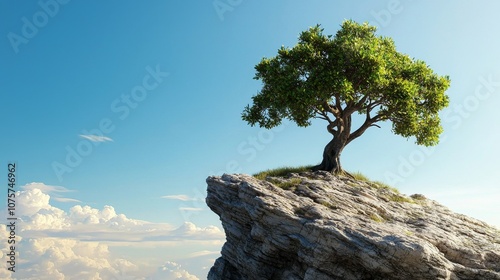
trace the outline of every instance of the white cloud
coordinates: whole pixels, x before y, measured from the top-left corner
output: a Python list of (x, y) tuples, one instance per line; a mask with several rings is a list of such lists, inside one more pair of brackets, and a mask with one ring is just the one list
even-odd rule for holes
[[(17, 250), (21, 256), (15, 275), (16, 279), (63, 279), (94, 279), (98, 280), (117, 279), (201, 279), (206, 277), (206, 270), (201, 270), (200, 257), (204, 267), (210, 264), (216, 252), (224, 242), (224, 233), (216, 226), (199, 227), (189, 221), (178, 227), (166, 224), (133, 219), (115, 211), (114, 207), (108, 205), (100, 209), (84, 205), (76, 205), (65, 211), (50, 204), (51, 199), (50, 192), (66, 192), (64, 188), (45, 185), (41, 183), (33, 183), (22, 187), (23, 191), (17, 192), (17, 205), (16, 214), (19, 218), (17, 236)], [(0, 243), (6, 244), (7, 233), (4, 226), (0, 226)], [(7, 270), (0, 271), (0, 279), (13, 279)], [(0, 254), (2, 258), (8, 251), (3, 245)], [(151, 259), (149, 255), (153, 252), (158, 257)], [(176, 260), (183, 260), (182, 268)], [(41, 187), (36, 189), (35, 184)]]
[(17, 204), (16, 214), (20, 216), (31, 216), (37, 213), (41, 210), (49, 210), (53, 207), (49, 203), (50, 196), (44, 193), (39, 189), (33, 189), (25, 191), (19, 192), (16, 194), (17, 199)]
[(54, 200), (60, 202), (72, 202), (79, 203), (82, 201), (75, 199), (69, 198), (57, 197), (53, 197)]
[(114, 140), (110, 138), (105, 136), (93, 135), (78, 135), (83, 138), (84, 138), (93, 142), (105, 142), (112, 141)]
[(70, 190), (61, 186), (54, 186), (48, 185), (41, 183), (37, 182), (33, 182), (20, 187), (25, 190), (39, 189), (43, 192), (48, 194), (53, 193), (63, 192), (61, 193), (69, 192), (73, 192), (73, 190)]
[[(9, 237), (10, 233), (7, 231), (6, 226), (2, 225), (0, 227), (0, 241), (2, 245), (0, 248), (0, 259), (3, 261), (7, 261), (7, 255), (9, 251), (8, 247), (11, 245), (7, 243), (7, 238)], [(12, 274), (13, 273), (8, 270), (7, 271), (7, 266), (4, 262), (4, 264), (0, 269), (0, 279), (12, 279)]]
[(220, 255), (220, 251), (216, 251), (202, 250), (204, 251), (200, 251), (189, 254), (189, 257), (194, 258), (194, 257), (198, 257), (210, 255)]
[(194, 224), (189, 222), (185, 222), (183, 225), (171, 232), (173, 233), (177, 236), (189, 236), (194, 237), (194, 236), (203, 238), (204, 239), (210, 238), (212, 236), (217, 236), (221, 233), (220, 229), (214, 226), (204, 227), (206, 228), (200, 228), (198, 227)]
[(175, 280), (173, 279), (186, 280), (199, 280), (199, 278), (195, 276), (190, 274), (185, 270), (178, 264), (174, 262), (167, 262), (161, 267), (160, 267), (154, 276), (153, 279), (170, 279)]
[(110, 254), (108, 246), (94, 242), (83, 242), (72, 239), (40, 238), (36, 239), (31, 239), (18, 248), (24, 253), (23, 259), (29, 260), (21, 266), (15, 275), (21, 279), (112, 279), (111, 276), (120, 272), (120, 266), (118, 266), (116, 261), (110, 259)]
[(198, 199), (190, 197), (186, 195), (181, 194), (179, 195), (170, 195), (162, 196), (161, 198), (174, 200), (187, 201), (195, 201)]
[(31, 190), (38, 189), (43, 193), (52, 195), (54, 200), (60, 202), (80, 202), (82, 201), (76, 199), (64, 197), (63, 197), (58, 193), (62, 193), (75, 192), (72, 190), (70, 190), (61, 186), (56, 186), (46, 185), (42, 183), (34, 182), (33, 182), (20, 187), (24, 190)]
[(182, 211), (202, 211), (206, 210), (204, 208), (188, 207), (180, 207), (179, 210)]

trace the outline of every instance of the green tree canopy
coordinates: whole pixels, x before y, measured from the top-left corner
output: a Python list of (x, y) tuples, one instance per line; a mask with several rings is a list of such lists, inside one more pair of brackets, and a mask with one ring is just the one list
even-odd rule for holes
[[(245, 108), (241, 118), (252, 125), (258, 124), (262, 127), (271, 128), (280, 125), (283, 119), (288, 119), (303, 127), (309, 126), (313, 117), (327, 121), (327, 130), (334, 137), (325, 148), (322, 163), (314, 169), (341, 172), (340, 155), (344, 147), (380, 121), (391, 121), (393, 133), (406, 137), (415, 137), (417, 145), (437, 145), (442, 129), (438, 112), (448, 105), (448, 97), (445, 93), (450, 84), (449, 76), (439, 76), (423, 61), (414, 59), (397, 51), (393, 40), (387, 37), (375, 36), (376, 28), (367, 24), (360, 24), (349, 20), (344, 22), (335, 36), (323, 35), (323, 29), (318, 25), (300, 34), (298, 44), (291, 48), (281, 47), (275, 57), (262, 59), (255, 67), (256, 71), (255, 79), (263, 81), (262, 90), (252, 98), (253, 104)], [(366, 116), (364, 123), (353, 131), (351, 127), (351, 118), (355, 112)]]

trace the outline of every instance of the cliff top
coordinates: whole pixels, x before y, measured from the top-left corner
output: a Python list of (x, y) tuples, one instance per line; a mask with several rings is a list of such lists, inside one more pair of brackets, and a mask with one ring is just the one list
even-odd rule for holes
[(212, 210), (220, 216), (227, 240), (222, 250), (222, 255), (210, 272), (209, 279), (435, 279), (500, 279), (500, 232), (495, 228), (475, 219), (454, 212), (436, 202), (421, 195), (406, 196), (382, 184), (335, 176), (329, 172), (312, 172), (292, 173), (287, 178), (268, 176), (264, 181), (248, 175), (224, 175), (220, 177), (209, 177), (207, 203)]

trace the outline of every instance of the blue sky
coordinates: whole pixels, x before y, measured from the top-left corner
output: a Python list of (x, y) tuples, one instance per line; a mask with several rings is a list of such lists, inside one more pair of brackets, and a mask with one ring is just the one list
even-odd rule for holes
[[(152, 279), (177, 275), (182, 279), (203, 279), (211, 262), (217, 257), (224, 238), (218, 218), (204, 204), (206, 176), (225, 173), (253, 173), (267, 168), (317, 163), (329, 138), (324, 123), (317, 121), (309, 128), (300, 128), (290, 123), (269, 131), (249, 126), (241, 120), (241, 112), (259, 90), (260, 82), (253, 80), (254, 66), (263, 57), (273, 56), (281, 45), (294, 46), (300, 32), (320, 22), (327, 33), (334, 34), (345, 18), (379, 26), (378, 34), (392, 37), (400, 51), (427, 62), (438, 74), (451, 76), (450, 106), (442, 115), (444, 130), (442, 143), (433, 149), (424, 149), (415, 145), (414, 140), (392, 135), (389, 124), (369, 130), (345, 149), (341, 159), (345, 168), (394, 185), (406, 194), (421, 193), (458, 211), (500, 227), (498, 161), (500, 157), (497, 104), (500, 100), (500, 40), (496, 33), (500, 26), (497, 12), (500, 4), (493, 1), (419, 1), (403, 0), (373, 1), (207, 1), (201, 2), (179, 1), (67, 1), (1, 1), (0, 50), (1, 123), (4, 133), (0, 140), (4, 170), (9, 162), (17, 162), (17, 187), (20, 192), (20, 211), (26, 215), (18, 234), (27, 240), (39, 240), (40, 248), (22, 247), (19, 254), (34, 254), (50, 247), (51, 237), (57, 237), (61, 251), (76, 247), (72, 242), (95, 249), (104, 246), (111, 268), (106, 272)], [(28, 279), (48, 263), (23, 262), (21, 256), (19, 277)], [(148, 227), (157, 229), (155, 237), (143, 239)], [(121, 235), (124, 229), (131, 234), (112, 241), (109, 235)], [(92, 263), (81, 267), (91, 271)], [(141, 276), (137, 268), (150, 273)], [(81, 225), (91, 228), (81, 233)]]

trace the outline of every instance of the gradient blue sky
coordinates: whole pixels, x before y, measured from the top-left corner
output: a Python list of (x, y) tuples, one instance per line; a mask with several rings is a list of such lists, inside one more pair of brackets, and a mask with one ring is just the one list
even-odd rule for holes
[[(273, 56), (281, 45), (294, 46), (300, 32), (320, 22), (328, 34), (334, 34), (344, 18), (379, 25), (378, 34), (392, 37), (400, 51), (427, 62), (438, 74), (451, 76), (450, 106), (442, 115), (444, 130), (442, 144), (432, 149), (423, 150), (414, 144), (414, 140), (391, 135), (390, 124), (383, 124), (381, 129), (373, 128), (346, 148), (341, 158), (346, 170), (362, 172), (372, 179), (391, 183), (407, 194), (420, 193), (437, 200), (457, 211), (500, 226), (498, 160), (500, 156), (497, 105), (500, 101), (500, 37), (499, 1), (421, 1), (401, 0), (371, 1), (180, 1), (69, 1), (65, 4), (48, 0), (36, 1), (0, 1), (0, 35), (0, 88), (2, 99), (0, 106), (2, 165), (6, 166), (0, 176), (5, 182), (7, 162), (17, 162), (18, 190), (33, 191), (32, 182), (40, 182), (43, 194), (50, 195), (49, 207), (68, 213), (86, 205), (102, 214), (106, 204), (133, 221), (139, 220), (175, 229), (192, 226), (199, 230), (221, 227), (217, 217), (204, 204), (206, 176), (225, 172), (253, 173), (267, 168), (317, 163), (329, 138), (324, 123), (317, 121), (309, 128), (298, 128), (293, 123), (269, 131), (249, 126), (240, 119), (242, 109), (259, 90), (260, 82), (253, 80), (254, 66), (263, 56)], [(185, 247), (176, 246), (176, 254), (150, 250), (143, 254), (155, 255), (157, 262), (182, 262), (188, 272), (203, 280), (207, 268), (195, 267), (200, 256), (215, 258), (224, 237), (217, 233), (212, 245), (204, 245), (181, 238)], [(108, 244), (111, 254), (130, 254), (131, 250)], [(81, 135), (97, 134), (102, 133), (102, 142), (93, 142)], [(68, 155), (79, 150), (84, 152), (79, 161)], [(46, 12), (40, 3), (49, 3)], [(134, 92), (139, 97), (126, 100)], [(36, 30), (26, 25), (36, 23)]]

